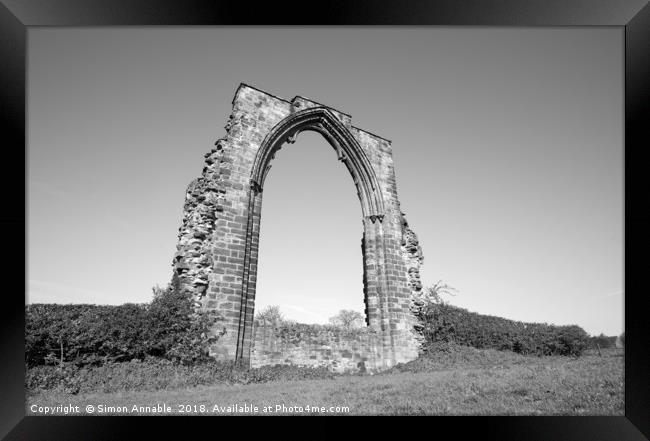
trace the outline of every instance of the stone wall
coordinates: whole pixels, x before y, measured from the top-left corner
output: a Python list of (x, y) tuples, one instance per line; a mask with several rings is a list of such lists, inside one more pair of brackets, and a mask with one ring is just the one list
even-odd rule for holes
[(376, 349), (380, 344), (380, 335), (372, 328), (365, 327), (360, 329), (344, 330), (328, 326), (316, 325), (283, 325), (279, 326), (263, 321), (255, 321), (254, 326), (253, 342), (250, 359), (251, 367), (258, 367), (266, 365), (288, 364), (300, 366), (315, 367), (324, 367), (335, 372), (375, 372), (381, 370), (383, 363)]
[[(364, 231), (362, 241), (364, 297), (368, 325), (377, 336), (373, 341), (376, 362), (386, 367), (417, 357), (420, 342), (415, 327), (417, 322), (413, 310), (412, 294), (418, 291), (421, 252), (415, 235), (406, 221), (399, 204), (390, 141), (354, 126), (350, 115), (300, 96), (288, 101), (242, 83), (236, 91), (230, 116), (224, 128), (226, 133), (206, 155), (202, 173), (187, 189), (176, 255), (173, 264), (182, 286), (193, 298), (198, 312), (209, 312), (217, 318), (213, 333), (221, 337), (209, 350), (215, 358), (250, 360), (253, 340), (253, 321), (255, 305), (258, 252), (263, 186), (276, 152), (286, 143), (294, 143), (301, 131), (309, 130), (319, 132), (336, 151), (338, 158), (351, 174), (359, 200)], [(319, 164), (305, 164), (306, 168)]]

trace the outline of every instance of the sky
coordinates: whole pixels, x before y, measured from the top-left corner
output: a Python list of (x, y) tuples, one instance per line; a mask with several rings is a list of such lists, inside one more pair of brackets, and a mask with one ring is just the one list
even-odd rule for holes
[[(352, 115), (352, 125), (392, 140), (397, 186), (402, 208), (423, 249), (422, 280), (426, 286), (441, 280), (458, 290), (449, 303), (474, 311), (523, 321), (581, 325), (590, 334), (619, 335), (623, 330), (623, 32), (621, 28), (525, 28), (447, 27), (297, 28), (265, 27), (28, 28), (27, 279), (26, 302), (114, 304), (151, 301), (152, 287), (169, 283), (186, 186), (202, 172), (203, 156), (222, 135), (234, 94), (242, 82), (289, 100), (299, 94)], [(305, 132), (278, 153), (264, 187), (256, 308), (278, 304), (286, 317), (306, 323), (323, 323), (341, 309), (363, 310), (360, 205), (350, 176), (327, 142), (317, 133)]]

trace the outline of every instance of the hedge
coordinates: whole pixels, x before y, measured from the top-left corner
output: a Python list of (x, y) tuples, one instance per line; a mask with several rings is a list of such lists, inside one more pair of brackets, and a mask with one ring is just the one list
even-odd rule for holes
[(207, 359), (207, 347), (218, 338), (210, 333), (209, 329), (214, 317), (194, 314), (190, 299), (173, 284), (166, 289), (154, 290), (154, 299), (148, 304), (101, 305), (81, 304), (34, 304), (26, 305), (25, 359), (27, 366), (49, 365), (71, 363), (80, 366), (145, 359), (150, 356), (188, 363)]
[(616, 336), (606, 336), (602, 333), (597, 336), (593, 336), (589, 338), (589, 348), (594, 349), (604, 349), (615, 348), (618, 337)]
[(424, 338), (424, 350), (428, 351), (435, 347), (438, 342), (452, 342), (481, 349), (486, 348), (511, 351), (522, 354), (551, 355), (580, 355), (589, 344), (589, 336), (583, 329), (576, 325), (558, 326), (541, 323), (526, 323), (488, 315), (483, 315), (444, 303), (432, 303), (422, 309), (419, 317), (422, 325), (421, 331)]
[(112, 361), (123, 361), (144, 357), (151, 349), (148, 337), (151, 331), (147, 322), (147, 307), (141, 304), (107, 305), (72, 304), (68, 305), (52, 304), (34, 304), (26, 306), (26, 330), (25, 355), (28, 366), (50, 364), (73, 361), (81, 365)]

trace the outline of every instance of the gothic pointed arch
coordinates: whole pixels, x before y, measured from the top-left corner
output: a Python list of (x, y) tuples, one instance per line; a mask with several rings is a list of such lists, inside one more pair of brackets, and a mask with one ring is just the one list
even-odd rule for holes
[[(176, 254), (173, 260), (174, 273), (182, 290), (192, 297), (197, 313), (211, 314), (215, 319), (212, 332), (219, 339), (209, 347), (210, 354), (218, 359), (243, 361), (255, 365), (291, 362), (292, 354), (303, 354), (301, 358), (347, 370), (356, 370), (361, 361), (370, 370), (379, 370), (416, 358), (419, 345), (418, 335), (413, 333), (416, 323), (413, 311), (413, 294), (420, 289), (419, 272), (422, 256), (418, 241), (400, 209), (396, 186), (391, 141), (351, 125), (351, 116), (300, 96), (289, 101), (242, 83), (235, 94), (231, 114), (225, 126), (226, 135), (217, 140), (213, 149), (206, 154), (202, 174), (187, 188)], [(363, 274), (363, 293), (369, 332), (347, 341), (345, 336), (331, 343), (337, 348), (320, 353), (310, 346), (291, 346), (296, 342), (278, 341), (280, 347), (291, 348), (290, 353), (265, 350), (263, 346), (279, 336), (257, 332), (254, 319), (263, 186), (275, 154), (285, 142), (293, 143), (300, 132), (307, 130), (318, 132), (329, 142), (352, 176), (360, 200), (364, 230), (362, 240)], [(311, 250), (305, 249), (307, 259)]]
[(361, 204), (363, 216), (372, 219), (382, 219), (385, 213), (384, 203), (378, 179), (367, 156), (359, 143), (350, 132), (331, 111), (324, 107), (313, 107), (293, 113), (282, 120), (268, 133), (261, 145), (255, 157), (251, 174), (251, 187), (261, 192), (270, 167), (270, 163), (276, 153), (285, 142), (293, 143), (300, 132), (309, 130), (319, 133), (330, 143), (337, 153), (338, 159), (346, 165), (357, 188)]

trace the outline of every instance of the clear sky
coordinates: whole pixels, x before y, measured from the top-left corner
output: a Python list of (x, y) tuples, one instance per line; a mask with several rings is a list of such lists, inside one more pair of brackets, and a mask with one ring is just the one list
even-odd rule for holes
[[(425, 258), (421, 274), (426, 286), (441, 279), (459, 290), (450, 303), (478, 312), (526, 321), (582, 325), (589, 333), (619, 334), (623, 329), (623, 33), (620, 28), (516, 28), (432, 27), (410, 28), (152, 28), (29, 28), (28, 33), (28, 140), (27, 173), (28, 223), (27, 302), (88, 303), (113, 304), (150, 301), (152, 286), (169, 282), (186, 186), (201, 173), (203, 156), (223, 134), (236, 86), (242, 81), (289, 100), (299, 94), (351, 114), (354, 125), (392, 140), (400, 204), (421, 243)], [(261, 228), (257, 307), (279, 305), (287, 317), (306, 322), (324, 322), (341, 308), (363, 310), (361, 239), (361, 209), (350, 177), (322, 136), (308, 132), (280, 151), (265, 184)]]

